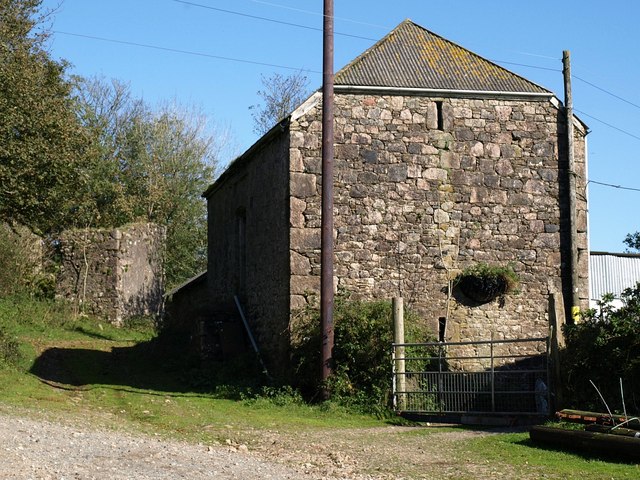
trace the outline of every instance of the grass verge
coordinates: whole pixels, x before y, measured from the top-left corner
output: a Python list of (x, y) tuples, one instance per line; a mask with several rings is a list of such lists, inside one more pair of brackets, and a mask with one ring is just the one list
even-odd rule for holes
[[(0, 351), (6, 346), (9, 360), (0, 360), (0, 412), (22, 414), (132, 432), (140, 432), (207, 444), (244, 444), (299, 464), (318, 462), (323, 458), (339, 477), (343, 475), (338, 464), (350, 465), (353, 470), (387, 478), (578, 478), (582, 480), (640, 478), (640, 468), (635, 465), (607, 461), (539, 447), (531, 444), (527, 433), (479, 433), (460, 428), (389, 428), (390, 421), (356, 413), (334, 404), (308, 405), (291, 389), (267, 387), (214, 372), (201, 370), (180, 352), (166, 350), (166, 344), (159, 342), (151, 325), (144, 323), (121, 329), (87, 318), (75, 317), (69, 309), (58, 304), (22, 298), (0, 299)], [(277, 443), (282, 449), (275, 454), (270, 444)], [(299, 459), (315, 451), (313, 458)]]
[[(307, 405), (291, 390), (266, 387), (241, 379), (223, 384), (217, 383), (215, 372), (202, 370), (180, 352), (173, 351), (157, 338), (151, 324), (122, 329), (87, 318), (75, 317), (69, 309), (55, 303), (35, 301), (27, 298), (0, 299), (0, 327), (5, 333), (7, 348), (21, 352), (18, 358), (0, 365), (1, 402), (8, 406), (32, 408), (60, 414), (66, 413), (90, 417), (105, 424), (176, 436), (197, 441), (228, 439), (235, 433), (239, 437), (257, 429), (300, 429), (381, 426), (383, 422), (369, 416), (355, 414), (332, 404)], [(251, 441), (248, 437), (237, 441)]]

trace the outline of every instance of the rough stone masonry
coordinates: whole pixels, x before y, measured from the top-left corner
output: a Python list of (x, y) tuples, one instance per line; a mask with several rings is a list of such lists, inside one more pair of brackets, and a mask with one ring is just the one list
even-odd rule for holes
[[(515, 100), (480, 98), (440, 98), (394, 95), (342, 95), (336, 95), (335, 222), (335, 270), (338, 286), (366, 298), (388, 299), (397, 295), (405, 297), (407, 303), (421, 313), (435, 333), (440, 318), (447, 318), (446, 341), (497, 339), (548, 335), (548, 294), (566, 291), (566, 252), (560, 251), (566, 228), (563, 218), (566, 173), (562, 110), (549, 99)], [(294, 309), (307, 303), (306, 291), (319, 288), (320, 255), (319, 246), (321, 170), (321, 102), (290, 125), (290, 145), (291, 305)], [(508, 296), (504, 303), (495, 302), (479, 306), (457, 301), (450, 293), (451, 280), (465, 267), (480, 262), (495, 265), (512, 265), (520, 278), (520, 294)], [(580, 292), (586, 307), (587, 277), (586, 199), (578, 195)], [(578, 193), (585, 190), (585, 131), (580, 125), (575, 134)]]
[(125, 319), (136, 316), (157, 315), (160, 311), (164, 292), (163, 253), (165, 234), (165, 228), (152, 224), (133, 224), (113, 229), (80, 229), (67, 231), (60, 237), (61, 269), (57, 279), (56, 296), (72, 301), (83, 312), (101, 317), (117, 325), (122, 324)]

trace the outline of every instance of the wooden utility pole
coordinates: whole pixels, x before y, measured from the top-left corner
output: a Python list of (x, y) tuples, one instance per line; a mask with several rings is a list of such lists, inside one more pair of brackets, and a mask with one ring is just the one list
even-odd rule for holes
[(578, 287), (579, 278), (578, 267), (577, 228), (576, 199), (576, 179), (574, 153), (574, 140), (573, 109), (571, 83), (570, 52), (566, 49), (563, 53), (563, 66), (565, 97), (566, 127), (567, 142), (568, 170), (569, 205), (570, 251), (571, 303), (571, 314), (570, 319), (572, 324), (579, 320), (580, 302)]
[[(334, 342), (333, 316), (334, 296), (333, 271), (333, 167), (334, 149), (334, 85), (333, 59), (334, 55), (333, 32), (334, 17), (333, 0), (324, 0), (323, 45), (323, 73), (322, 132), (322, 200), (321, 223), (321, 320), (322, 342), (322, 377), (323, 383), (332, 375), (332, 354)], [(328, 393), (325, 388), (323, 395), (328, 398)]]

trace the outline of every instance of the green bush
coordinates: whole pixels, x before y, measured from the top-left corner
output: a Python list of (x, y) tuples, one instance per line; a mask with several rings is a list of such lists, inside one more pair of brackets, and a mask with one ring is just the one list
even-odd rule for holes
[(55, 295), (56, 279), (55, 271), (57, 267), (54, 261), (44, 261), (44, 254), (42, 238), (33, 234), (25, 227), (17, 226), (13, 229), (6, 224), (0, 224), (0, 297), (6, 297), (14, 295), (29, 294), (41, 299), (53, 299)]
[(611, 307), (612, 295), (606, 295), (600, 303), (600, 311), (590, 310), (584, 313), (580, 322), (574, 325), (566, 325), (564, 330), (566, 342), (562, 360), (566, 400), (571, 407), (587, 410), (603, 411), (604, 406), (590, 380), (597, 386), (612, 410), (622, 412), (622, 404), (620, 388), (620, 378), (623, 382), (626, 408), (640, 414), (640, 282), (633, 288), (626, 289), (622, 294), (623, 306), (616, 310)]
[(21, 357), (19, 349), (19, 345), (17, 341), (4, 326), (0, 325), (0, 367), (5, 366), (16, 366)]
[(480, 303), (486, 303), (510, 293), (516, 294), (519, 293), (519, 278), (511, 265), (505, 266), (493, 266), (483, 263), (478, 263), (464, 269), (453, 281), (453, 286), (459, 288), (467, 297)]
[(36, 268), (35, 260), (33, 250), (35, 240), (26, 231), (26, 229), (20, 229), (20, 232), (12, 230), (7, 224), (0, 224), (0, 298), (18, 293), (28, 291), (29, 286), (32, 281)]
[[(353, 406), (369, 412), (380, 412), (390, 406), (392, 373), (391, 348), (393, 340), (393, 323), (392, 304), (387, 301), (371, 301), (351, 300), (348, 294), (342, 293), (336, 296), (334, 307), (334, 325), (333, 374), (325, 387), (330, 393), (332, 400), (347, 406)], [(320, 314), (317, 307), (310, 307), (299, 312), (292, 333), (292, 359), (295, 370), (294, 386), (300, 388), (306, 398), (313, 398), (320, 390), (320, 363), (321, 353)], [(416, 316), (409, 312), (404, 314), (406, 319), (406, 342), (433, 342), (433, 338), (424, 328), (420, 328)]]

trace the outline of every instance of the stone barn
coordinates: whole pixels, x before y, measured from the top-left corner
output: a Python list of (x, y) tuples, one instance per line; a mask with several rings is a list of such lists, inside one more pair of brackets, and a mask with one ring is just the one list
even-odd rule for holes
[[(384, 299), (400, 296), (446, 341), (547, 336), (549, 325), (549, 295), (571, 297), (566, 125), (563, 106), (553, 93), (407, 20), (335, 75), (335, 169), (334, 189), (335, 285), (361, 298)], [(204, 195), (208, 201), (209, 237), (207, 288), (213, 311), (232, 309), (237, 296), (263, 355), (272, 369), (285, 372), (294, 311), (306, 305), (310, 292), (320, 291), (321, 92), (315, 93), (232, 163)], [(475, 304), (450, 295), (451, 280), (465, 268), (479, 264), (513, 267), (520, 279), (520, 294), (505, 296), (504, 301)], [(588, 306), (586, 196), (577, 195), (579, 275), (576, 285), (584, 307)], [(578, 192), (585, 192), (586, 152), (586, 126), (574, 118), (575, 165)]]

